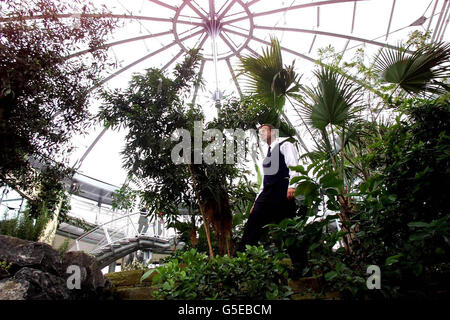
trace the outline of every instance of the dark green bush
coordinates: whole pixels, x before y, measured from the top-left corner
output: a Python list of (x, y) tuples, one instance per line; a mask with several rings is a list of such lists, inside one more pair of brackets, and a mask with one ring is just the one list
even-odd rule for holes
[[(448, 97), (442, 97), (436, 100), (423, 100), (415, 99), (405, 100), (395, 124), (385, 129), (383, 137), (370, 147), (371, 152), (365, 156), (365, 164), (374, 174), (349, 194), (352, 198), (354, 214), (347, 224), (356, 231), (351, 253), (346, 253), (342, 247), (337, 250), (331, 249), (345, 233), (341, 231), (327, 232), (328, 223), (337, 216), (329, 216), (323, 220), (306, 223), (307, 219), (287, 219), (276, 225), (270, 225), (272, 235), (283, 240), (280, 250), (288, 247), (298, 250), (307, 249), (308, 266), (301, 270), (297, 270), (299, 276), (310, 274), (322, 278), (327, 288), (340, 291), (342, 297), (360, 298), (403, 297), (418, 297), (427, 298), (448, 296), (450, 261), (449, 233), (450, 229), (450, 212), (447, 201), (450, 184), (450, 109)], [(297, 178), (300, 182), (299, 187), (311, 206), (322, 203), (321, 193), (327, 196), (327, 210), (338, 211), (335, 196), (336, 179), (311, 178), (305, 174), (316, 165), (312, 164), (306, 169), (300, 166), (293, 168), (303, 174)], [(381, 290), (367, 290), (366, 280), (369, 276), (366, 272), (368, 265), (378, 265), (381, 271)], [(309, 215), (314, 215), (310, 209)]]
[(285, 219), (278, 225), (269, 225), (272, 236), (283, 240), (279, 242), (282, 250), (289, 247), (291, 251), (306, 251), (307, 265), (303, 266), (294, 265), (297, 271), (292, 273), (295, 278), (309, 276), (313, 276), (322, 280), (323, 286), (322, 291), (339, 291), (342, 298), (353, 298), (362, 297), (367, 294), (367, 290), (365, 277), (366, 267), (365, 265), (358, 266), (352, 263), (352, 259), (345, 254), (345, 250), (342, 246), (336, 250), (332, 249), (345, 233), (343, 231), (333, 231), (329, 230), (329, 223), (337, 217), (336, 215), (329, 215), (321, 220), (317, 220), (307, 223), (308, 218), (297, 217), (293, 219)]
[[(213, 299), (226, 300), (230, 299), (249, 300), (274, 299), (285, 299), (292, 293), (287, 283), (287, 274), (288, 266), (280, 261), (286, 255), (280, 254), (272, 257), (262, 246), (258, 247), (247, 246), (247, 253), (237, 253), (237, 257), (219, 256), (210, 259), (204, 254), (198, 252), (194, 249), (184, 252), (173, 258), (163, 266), (156, 269), (157, 274), (153, 277), (153, 283), (157, 285), (157, 289), (154, 294), (157, 299), (191, 299), (208, 300)], [(154, 271), (152, 270), (143, 275), (142, 280), (146, 278)]]
[(26, 240), (33, 241), (37, 241), (39, 237), (44, 229), (49, 219), (47, 212), (44, 207), (41, 213), (37, 218), (33, 218), (30, 213), (30, 209), (27, 205), (27, 208), (22, 212), (18, 213), (16, 217), (11, 219), (6, 219), (6, 214), (3, 221), (0, 221), (0, 234), (15, 237)]
[(407, 100), (403, 106), (404, 118), (398, 117), (396, 123), (388, 129), (383, 138), (375, 147), (367, 163), (381, 172), (360, 186), (362, 200), (359, 204), (359, 217), (360, 228), (357, 257), (378, 264), (382, 269), (386, 292), (389, 296), (418, 295), (429, 298), (433, 288), (428, 292), (426, 288), (433, 282), (447, 281), (447, 284), (441, 283), (442, 288), (448, 286), (448, 276), (450, 251), (448, 235), (450, 230), (450, 212), (447, 201), (450, 184), (450, 109), (448, 96), (435, 100)]

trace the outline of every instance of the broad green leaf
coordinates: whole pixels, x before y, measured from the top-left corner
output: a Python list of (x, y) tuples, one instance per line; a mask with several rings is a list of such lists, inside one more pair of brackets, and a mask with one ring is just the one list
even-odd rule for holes
[(399, 261), (399, 257), (400, 259), (403, 255), (404, 254), (399, 254), (397, 255), (391, 256), (386, 259), (385, 264), (386, 265), (391, 265)]
[(320, 183), (325, 187), (340, 188), (342, 188), (344, 184), (342, 179), (338, 178), (336, 174), (334, 173), (329, 173), (325, 175), (320, 179)]
[(302, 173), (302, 174), (307, 175), (307, 171), (305, 169), (302, 165), (296, 165), (298, 166), (293, 166), (289, 167), (291, 170)]
[(408, 223), (408, 225), (410, 228), (421, 228), (428, 227), (429, 225), (428, 223), (422, 222), (412, 222)]
[(431, 236), (430, 235), (430, 234), (426, 232), (420, 232), (416, 233), (413, 234), (408, 238), (412, 241), (420, 241), (425, 239)]
[(326, 281), (330, 281), (337, 277), (338, 275), (339, 274), (335, 271), (329, 271), (331, 272), (327, 272), (325, 275), (325, 279)]
[(305, 182), (301, 182), (297, 187), (295, 192), (295, 196), (302, 195), (303, 195), (307, 196), (318, 189), (318, 186), (314, 183), (310, 181), (303, 181)]
[(293, 177), (290, 181), (290, 184), (293, 184), (298, 182), (302, 180), (309, 180), (310, 178), (306, 176), (295, 176), (297, 177)]

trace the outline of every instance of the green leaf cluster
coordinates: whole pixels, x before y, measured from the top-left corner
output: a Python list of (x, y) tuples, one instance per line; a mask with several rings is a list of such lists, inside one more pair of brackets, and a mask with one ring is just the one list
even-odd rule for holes
[[(272, 256), (262, 247), (247, 246), (247, 252), (239, 252), (236, 257), (218, 256), (210, 259), (204, 254), (198, 252), (194, 249), (184, 252), (177, 256), (172, 258), (163, 266), (156, 269), (157, 274), (153, 278), (153, 282), (157, 287), (155, 297), (159, 299), (169, 299), (226, 300), (230, 299), (239, 300), (286, 299), (292, 293), (287, 284), (287, 274), (288, 266), (280, 261), (285, 255)], [(142, 276), (142, 281), (155, 271), (151, 270)]]
[(7, 214), (5, 214), (3, 219), (0, 223), (0, 234), (14, 237), (26, 240), (33, 241), (37, 241), (49, 220), (49, 216), (45, 210), (45, 208), (37, 218), (33, 218), (30, 213), (30, 209), (27, 205), (27, 207), (23, 212), (19, 212), (14, 218), (10, 219), (9, 220)]

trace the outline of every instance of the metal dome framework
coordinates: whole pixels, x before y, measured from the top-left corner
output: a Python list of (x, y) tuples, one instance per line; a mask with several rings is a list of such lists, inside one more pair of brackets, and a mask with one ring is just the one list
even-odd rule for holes
[[(145, 55), (121, 68), (101, 81), (99, 86), (132, 67), (176, 45), (180, 46), (179, 51), (160, 69), (164, 70), (171, 66), (183, 53), (188, 51), (187, 41), (193, 38), (198, 38), (194, 46), (203, 49), (207, 39), (211, 38), (213, 45), (211, 50), (204, 50), (201, 71), (207, 61), (215, 62), (222, 60), (226, 60), (231, 75), (235, 77), (230, 62), (231, 57), (235, 56), (239, 57), (243, 49), (255, 55), (259, 54), (248, 44), (252, 41), (267, 45), (270, 43), (254, 35), (254, 30), (283, 31), (310, 34), (314, 35), (309, 52), (310, 53), (317, 36), (325, 36), (346, 39), (347, 43), (342, 52), (347, 49), (348, 44), (351, 40), (383, 47), (392, 47), (387, 42), (391, 29), (391, 25), (397, 0), (393, 0), (384, 42), (354, 36), (355, 18), (357, 14), (357, 4), (367, 0), (336, 0), (320, 1), (295, 5), (261, 12), (252, 12), (251, 7), (262, 0), (253, 0), (246, 2), (239, 0), (228, 0), (219, 8), (215, 7), (215, 0), (208, 0), (209, 6), (206, 10), (194, 0), (181, 0), (180, 6), (174, 6), (160, 0), (145, 0), (172, 11), (172, 17), (168, 18), (130, 15), (110, 15), (115, 18), (168, 23), (171, 28), (166, 31), (126, 39), (106, 44), (105, 47), (111, 47), (141, 40), (160, 37), (172, 34), (175, 40)], [(353, 10), (350, 34), (342, 34), (321, 30), (287, 27), (280, 27), (257, 24), (253, 21), (257, 17), (263, 17), (313, 7), (317, 9), (317, 28), (320, 24), (320, 7), (341, 3), (353, 3)], [(448, 0), (444, 0), (440, 12), (435, 13), (440, 0), (432, 0), (427, 10), (434, 1), (433, 10), (429, 18), (422, 16), (409, 26), (422, 25), (428, 20), (427, 32), (429, 30), (435, 16), (439, 15), (432, 36), (432, 41), (442, 41), (447, 28), (450, 16), (448, 12), (450, 7)], [(305, 60), (312, 62), (316, 60), (312, 57), (282, 46), (281, 49)], [(237, 13), (229, 13), (232, 8), (239, 7), (241, 11)], [(189, 8), (194, 15), (183, 14)], [(220, 44), (227, 49), (220, 52), (218, 48)], [(89, 52), (85, 50), (72, 55), (79, 55)], [(247, 23), (247, 28), (240, 25), (243, 21)], [(240, 91), (239, 84), (235, 81), (236, 89)], [(68, 14), (72, 17), (77, 14)], [(184, 28), (189, 25), (189, 29)]]
[[(143, 4), (152, 5), (154, 9), (160, 8), (165, 11), (149, 10), (155, 16), (134, 14), (121, 4), (124, 10), (106, 16), (141, 24), (145, 22), (161, 25), (161, 30), (153, 32), (148, 31), (139, 36), (127, 36), (120, 40), (109, 42), (102, 47), (112, 49), (119, 46), (136, 43), (151, 39), (171, 38), (169, 42), (156, 47), (152, 50), (127, 63), (100, 81), (94, 89), (104, 85), (121, 74), (158, 55), (163, 63), (161, 69), (166, 70), (191, 48), (199, 48), (203, 51), (199, 72), (202, 76), (205, 70), (212, 71), (215, 79), (214, 100), (220, 99), (219, 76), (218, 65), (225, 63), (236, 92), (242, 96), (242, 90), (232, 65), (231, 58), (239, 58), (242, 54), (258, 55), (254, 45), (270, 45), (269, 41), (258, 35), (257, 32), (276, 32), (309, 35), (313, 36), (304, 52), (282, 42), (281, 51), (314, 65), (316, 58), (311, 55), (313, 47), (317, 47), (317, 41), (322, 38), (343, 40), (345, 44), (339, 52), (344, 53), (350, 49), (349, 45), (351, 41), (358, 45), (369, 44), (378, 47), (394, 47), (387, 42), (390, 35), (402, 29), (420, 27), (425, 31), (432, 31), (431, 42), (443, 41), (450, 18), (450, 0), (429, 0), (423, 4), (428, 6), (418, 19), (400, 29), (392, 30), (392, 22), (399, 14), (398, 9), (400, 0), (385, 0), (385, 15), (389, 17), (385, 30), (382, 25), (376, 27), (386, 31), (382, 37), (374, 38), (355, 36), (355, 23), (358, 13), (365, 4), (375, 2), (364, 0), (317, 0), (310, 2), (299, 0), (292, 0), (290, 6), (277, 7), (277, 1), (269, 0), (141, 0)], [(322, 15), (321, 8), (345, 3), (352, 9), (349, 33), (341, 33), (324, 30), (321, 25)], [(299, 15), (305, 10), (315, 10), (315, 24), (310, 28), (301, 28), (297, 26), (286, 26), (270, 25), (270, 17), (276, 17), (291, 12)], [(108, 128), (102, 128), (101, 132), (95, 137), (75, 163), (75, 168), (79, 169), (86, 158), (104, 135)], [(59, 18), (80, 18), (80, 13), (67, 13), (59, 16)], [(91, 51), (88, 49), (70, 54), (69, 58), (86, 54)], [(196, 86), (193, 90), (193, 102), (195, 102), (200, 88)], [(31, 16), (24, 19), (40, 19), (40, 16)], [(97, 0), (109, 6), (111, 1)], [(0, 18), (1, 22), (15, 18)], [(169, 50), (177, 50), (174, 55), (169, 54)], [(93, 14), (92, 16), (104, 17), (105, 15)], [(208, 64), (212, 64), (213, 68), (207, 68)], [(220, 74), (221, 80), (225, 76)]]
[[(261, 0), (250, 0), (246, 2), (239, 0), (224, 0), (220, 6), (215, 5), (220, 1), (209, 0), (183, 0), (173, 1), (143, 0), (165, 9), (170, 13), (168, 17), (141, 16), (130, 14), (112, 14), (111, 16), (120, 19), (135, 20), (139, 22), (148, 21), (167, 24), (167, 31), (146, 34), (138, 37), (132, 37), (106, 44), (108, 48), (147, 39), (156, 38), (172, 35), (172, 41), (147, 54), (129, 63), (103, 79), (97, 86), (101, 86), (117, 76), (148, 59), (167, 51), (171, 48), (178, 46), (178, 52), (165, 63), (161, 69), (166, 70), (179, 58), (191, 48), (202, 48), (202, 59), (199, 72), (202, 75), (207, 63), (212, 63), (214, 69), (215, 85), (214, 99), (218, 100), (221, 95), (219, 87), (218, 63), (224, 60), (238, 95), (242, 95), (242, 90), (231, 63), (230, 58), (239, 57), (243, 54), (260, 55), (251, 47), (253, 43), (268, 45), (271, 43), (255, 35), (255, 31), (259, 30), (307, 34), (313, 35), (309, 48), (308, 55), (282, 45), (281, 50), (305, 61), (313, 63), (317, 60), (309, 55), (318, 37), (322, 36), (345, 40), (345, 44), (341, 52), (345, 53), (351, 41), (383, 47), (394, 47), (387, 42), (389, 35), (393, 32), (391, 28), (397, 0), (389, 0), (392, 4), (383, 42), (353, 35), (358, 9), (358, 4), (365, 0), (336, 0), (318, 1), (294, 5), (294, 0), (290, 6), (257, 12), (253, 8), (259, 2), (268, 2)], [(440, 0), (431, 0), (425, 12), (415, 21), (402, 29), (415, 26), (422, 26), (428, 21), (426, 29), (428, 32), (435, 20), (432, 36), (432, 42), (442, 41), (447, 28), (450, 17), (449, 11), (450, 5), (450, 0), (443, 0), (439, 10)], [(334, 5), (342, 3), (353, 3), (350, 34), (345, 34), (319, 30), (321, 17), (320, 8), (324, 6)], [(274, 26), (254, 23), (256, 18), (278, 15), (293, 11), (297, 12), (309, 8), (316, 8), (316, 25), (312, 29)], [(76, 167), (79, 169), (85, 159), (108, 129), (104, 128), (92, 142), (78, 161)], [(194, 88), (193, 101), (195, 103), (198, 92), (198, 86)], [(72, 54), (75, 56), (87, 53), (88, 49)], [(424, 17), (429, 8), (433, 8), (428, 18)], [(210, 47), (205, 46), (208, 39), (211, 43)], [(175, 1), (178, 5), (168, 4)], [(203, 6), (198, 3), (203, 1)], [(73, 17), (73, 14), (67, 15)]]

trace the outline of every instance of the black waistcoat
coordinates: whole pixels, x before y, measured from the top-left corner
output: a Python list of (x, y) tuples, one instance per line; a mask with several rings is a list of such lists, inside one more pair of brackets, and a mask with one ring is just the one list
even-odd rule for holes
[(281, 153), (280, 148), (284, 141), (275, 146), (270, 155), (265, 158), (263, 162), (263, 170), (264, 174), (263, 181), (263, 190), (256, 200), (258, 202), (273, 202), (271, 203), (279, 202), (285, 199), (289, 182), (289, 169), (286, 164), (284, 155)]

